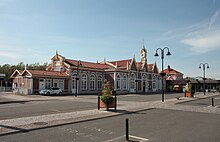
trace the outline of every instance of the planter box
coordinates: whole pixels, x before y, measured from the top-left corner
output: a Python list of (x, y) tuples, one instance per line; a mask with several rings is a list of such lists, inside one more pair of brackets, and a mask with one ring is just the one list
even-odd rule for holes
[(194, 94), (189, 92), (186, 92), (186, 97), (194, 97)]
[[(100, 108), (107, 108), (107, 104), (105, 103), (100, 99)], [(112, 103), (108, 104), (108, 108), (115, 108), (115, 98), (114, 98)]]

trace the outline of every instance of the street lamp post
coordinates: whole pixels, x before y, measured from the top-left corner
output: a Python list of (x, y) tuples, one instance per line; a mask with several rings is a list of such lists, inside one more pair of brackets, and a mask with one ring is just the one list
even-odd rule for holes
[(79, 65), (81, 65), (81, 61), (79, 59), (77, 62), (77, 71), (76, 84), (76, 88), (75, 97), (77, 97), (78, 85), (79, 76), (78, 72), (79, 68)]
[[(206, 81), (205, 74), (205, 69), (207, 68), (208, 69), (209, 68), (209, 64), (207, 63), (200, 63), (199, 66), (200, 70), (202, 68), (203, 70), (203, 82), (204, 80), (203, 85), (203, 90), (205, 96), (205, 79)], [(201, 66), (202, 66), (202, 67), (201, 67)]]
[(163, 70), (164, 66), (164, 52), (166, 48), (167, 50), (167, 54), (165, 55), (170, 56), (171, 54), (168, 47), (164, 47), (162, 50), (162, 48), (158, 48), (157, 47), (156, 52), (154, 56), (158, 57), (159, 56), (157, 52), (159, 51), (157, 50), (161, 50), (161, 54), (162, 66), (162, 72), (160, 73), (162, 77), (162, 102), (164, 102), (164, 75), (165, 77), (166, 73), (164, 73), (164, 68)]

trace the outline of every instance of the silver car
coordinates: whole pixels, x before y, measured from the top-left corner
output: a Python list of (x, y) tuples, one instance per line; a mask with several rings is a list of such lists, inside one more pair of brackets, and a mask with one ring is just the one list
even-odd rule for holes
[(55, 87), (48, 89), (44, 89), (40, 91), (40, 94), (45, 95), (52, 95), (50, 94), (62, 95), (62, 90), (60, 88)]

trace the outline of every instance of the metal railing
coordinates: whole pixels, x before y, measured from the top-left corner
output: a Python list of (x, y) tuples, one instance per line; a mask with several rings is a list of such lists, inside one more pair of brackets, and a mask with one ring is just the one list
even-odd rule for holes
[(12, 92), (13, 91), (12, 87), (0, 87), (0, 92)]

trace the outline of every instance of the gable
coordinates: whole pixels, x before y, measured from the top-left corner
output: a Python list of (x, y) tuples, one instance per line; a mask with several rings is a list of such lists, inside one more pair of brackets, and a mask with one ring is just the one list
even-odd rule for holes
[(21, 71), (22, 73), (21, 69), (20, 71), (16, 69), (12, 74), (10, 77), (10, 78), (14, 78), (22, 76), (21, 75)]
[(129, 69), (132, 70), (137, 70), (136, 63), (135, 59), (133, 58), (130, 64)]
[(159, 73), (159, 70), (156, 63), (154, 63), (153, 68), (153, 72), (155, 73)]
[(21, 74), (21, 76), (26, 77), (32, 77), (32, 75), (29, 71), (25, 69)]

